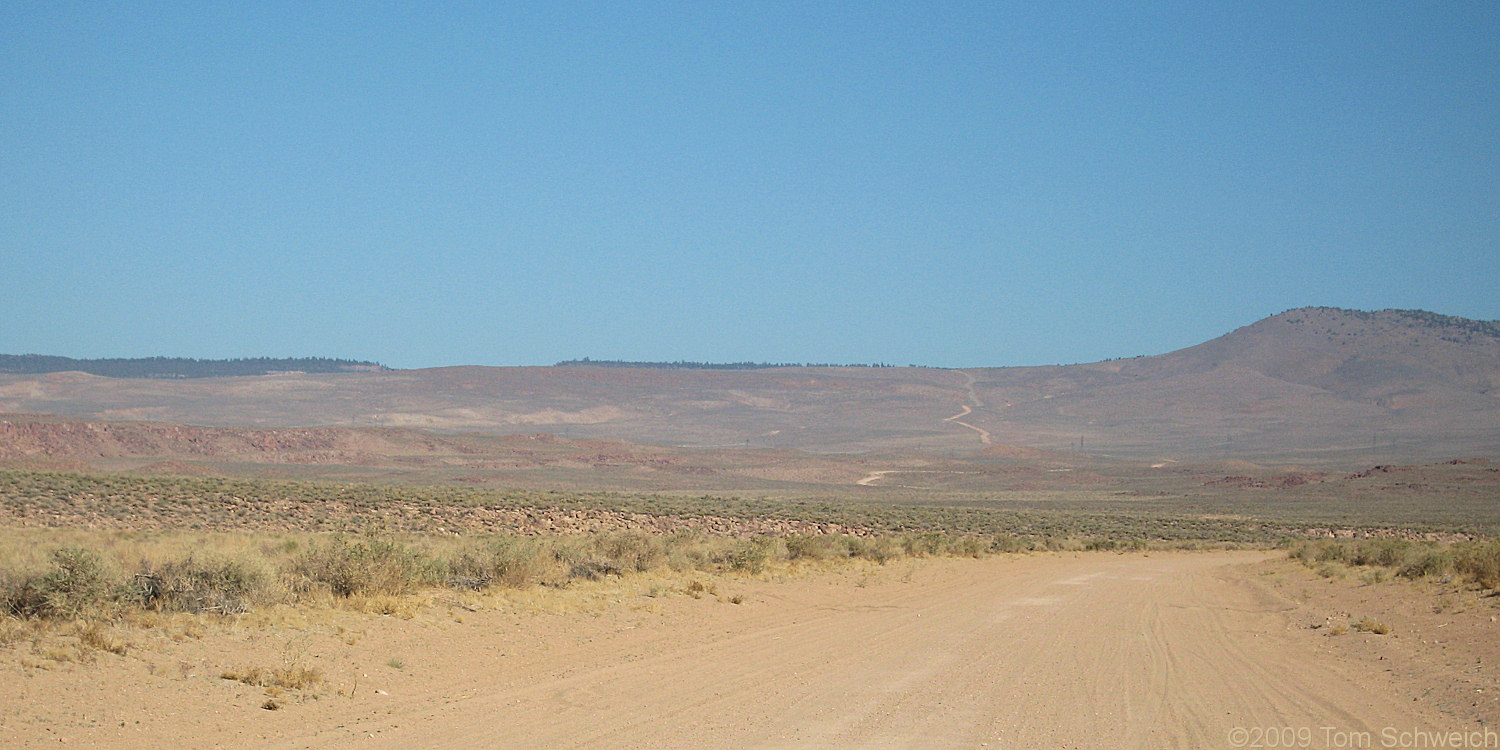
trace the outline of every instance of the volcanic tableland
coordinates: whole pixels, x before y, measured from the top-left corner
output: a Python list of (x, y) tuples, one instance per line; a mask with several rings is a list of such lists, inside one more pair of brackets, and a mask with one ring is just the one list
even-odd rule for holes
[(937, 746), (1222, 747), (1242, 728), (1288, 727), (1301, 747), (1344, 746), (1387, 729), (1468, 731), (1500, 723), (1500, 541), (1500, 324), (1416, 311), (1300, 308), (1169, 354), (1046, 367), (706, 366), (576, 361), (549, 367), (451, 367), (403, 371), (344, 360), (96, 360), (0, 355), (0, 667), (19, 679), (0, 681), (0, 746), (27, 746), (78, 740), (123, 747), (219, 743), (229, 746)]

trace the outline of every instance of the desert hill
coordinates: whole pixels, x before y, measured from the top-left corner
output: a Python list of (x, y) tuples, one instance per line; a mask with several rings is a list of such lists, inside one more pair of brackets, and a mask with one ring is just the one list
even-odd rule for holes
[(1167, 455), (1203, 458), (1240, 456), (1271, 460), (1317, 460), (1364, 454), (1427, 459), (1469, 453), (1493, 454), (1500, 445), (1500, 325), (1415, 311), (1395, 310), (1368, 312), (1327, 308), (1303, 308), (1276, 315), (1196, 346), (1157, 356), (1059, 367), (984, 370), (978, 387), (987, 399), (1009, 405), (976, 418), (1010, 443), (1029, 433), (1065, 439), (1070, 429), (1087, 449), (1137, 456), (1168, 447)]
[(613, 367), (470, 367), (162, 380), (108, 378), (80, 373), (0, 374), (0, 412), (60, 415), (79, 419), (279, 428), (331, 426), (413, 428), (445, 435), (548, 433), (575, 440), (625, 440), (677, 449), (842, 452), (919, 451), (953, 456), (1042, 451), (1148, 461), (1245, 459), (1264, 463), (1348, 465), (1500, 455), (1500, 324), (1412, 311), (1362, 311), (1304, 307), (1270, 317), (1199, 345), (1161, 355), (1067, 366), (965, 369), (833, 367), (716, 370)]
[(1411, 310), (1387, 310), (1370, 313), (1330, 308), (1304, 308), (1273, 316), (1205, 343), (1155, 358), (1141, 369), (1161, 373), (1206, 372), (1225, 365), (1243, 367), (1286, 382), (1310, 386), (1348, 397), (1381, 399), (1428, 390), (1486, 394), (1500, 386), (1500, 323), (1477, 321)]

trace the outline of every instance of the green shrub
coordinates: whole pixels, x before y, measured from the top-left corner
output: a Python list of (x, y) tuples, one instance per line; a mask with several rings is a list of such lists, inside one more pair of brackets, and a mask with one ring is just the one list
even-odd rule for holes
[(1332, 542), (1324, 542), (1318, 546), (1313, 558), (1316, 563), (1347, 563), (1351, 556), (1349, 545)]
[(719, 552), (718, 547), (722, 546), (722, 540), (712, 539), (698, 532), (690, 531), (681, 531), (669, 535), (664, 542), (666, 553), (665, 564), (674, 571), (708, 570), (718, 565)]
[(820, 560), (848, 558), (850, 550), (841, 537), (825, 534), (818, 535), (794, 535), (784, 539), (788, 560)]
[(1413, 556), (1397, 569), (1397, 575), (1407, 578), (1420, 578), (1430, 576), (1448, 575), (1454, 570), (1454, 554), (1448, 550), (1431, 550)]
[(870, 560), (883, 565), (899, 556), (901, 552), (899, 545), (893, 540), (887, 537), (857, 537), (851, 536), (846, 538), (846, 543), (849, 548), (851, 557)]
[(331, 593), (340, 597), (376, 594), (403, 594), (420, 585), (431, 581), (429, 562), (402, 545), (388, 540), (372, 539), (350, 542), (344, 539), (335, 539), (325, 544), (309, 549), (293, 560), (293, 573), (312, 583), (326, 586)]
[(1327, 541), (1302, 543), (1291, 548), (1288, 556), (1316, 569), (1324, 577), (1342, 577), (1344, 564), (1393, 569), (1397, 575), (1408, 578), (1458, 574), (1486, 589), (1500, 590), (1500, 539), (1477, 540), (1445, 546), (1401, 540), (1381, 539), (1349, 542)]
[(919, 557), (936, 556), (945, 552), (949, 541), (948, 535), (938, 532), (926, 532), (919, 534), (902, 536), (901, 543), (905, 555), (912, 557)]
[(1288, 550), (1288, 558), (1309, 565), (1316, 560), (1317, 546), (1311, 542), (1303, 541), (1291, 544)]
[(552, 558), (569, 579), (599, 580), (609, 576), (617, 576), (624, 572), (617, 563), (600, 552), (588, 537), (574, 537), (555, 540), (550, 548)]
[(979, 558), (990, 552), (992, 548), (989, 541), (979, 537), (969, 536), (955, 538), (947, 547), (947, 552), (950, 554), (974, 558)]
[(500, 537), (479, 550), (463, 552), (449, 564), (448, 586), (477, 590), (494, 586), (517, 588), (543, 583), (555, 577), (558, 565), (554, 551), (546, 548), (534, 540), (517, 537)]
[(262, 571), (239, 561), (224, 559), (200, 559), (190, 556), (184, 560), (168, 562), (157, 567), (146, 564), (142, 573), (136, 575), (131, 585), (133, 597), (141, 606), (162, 611), (213, 612), (231, 614), (244, 613), (257, 598), (263, 598), (267, 592), (267, 580)]
[(39, 583), (40, 593), (43, 601), (41, 614), (62, 619), (106, 616), (113, 613), (116, 584), (103, 559), (98, 554), (83, 548), (69, 547), (56, 550), (53, 554), (54, 568), (41, 577)]
[(42, 614), (47, 603), (41, 586), (41, 575), (8, 570), (0, 570), (0, 616), (30, 617)]
[(1489, 591), (1500, 589), (1500, 539), (1491, 539), (1486, 541), (1466, 542), (1455, 547), (1455, 570)]
[(1033, 550), (1032, 542), (1015, 536), (1007, 535), (995, 536), (990, 542), (989, 551), (996, 553), (1014, 553)]
[(751, 538), (736, 540), (728, 549), (722, 560), (730, 570), (756, 574), (763, 571), (771, 559), (780, 555), (784, 549), (779, 538), (772, 537), (751, 537)]
[(1050, 551), (1080, 551), (1085, 549), (1085, 544), (1074, 538), (1070, 537), (1045, 536), (1043, 543), (1043, 548)]
[(1395, 567), (1402, 564), (1412, 547), (1412, 542), (1398, 539), (1369, 539), (1354, 543), (1350, 549), (1348, 563), (1353, 565)]
[(605, 558), (612, 562), (617, 569), (628, 571), (643, 572), (661, 566), (667, 558), (662, 536), (635, 532), (618, 532), (594, 537), (594, 548)]

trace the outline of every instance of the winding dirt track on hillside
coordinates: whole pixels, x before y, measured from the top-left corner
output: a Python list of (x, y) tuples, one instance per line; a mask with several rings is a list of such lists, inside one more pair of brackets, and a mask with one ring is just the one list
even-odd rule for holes
[[(984, 406), (984, 402), (979, 396), (975, 388), (976, 378), (970, 373), (960, 370), (966, 379), (967, 397), (970, 403), (962, 405), (960, 412), (942, 420), (967, 428), (976, 432), (982, 445), (992, 445), (992, 435), (987, 431), (961, 419), (973, 413), (975, 409)], [(859, 486), (871, 486), (888, 474), (903, 473), (934, 473), (915, 470), (892, 469), (872, 471), (854, 483)]]
[(464, 681), (445, 700), (392, 700), (389, 710), (286, 738), (285, 747), (791, 747), (1194, 748), (1231, 747), (1235, 727), (1310, 727), (1313, 747), (1325, 747), (1321, 727), (1378, 734), (1385, 726), (1453, 728), (1454, 721), (1401, 694), (1379, 675), (1364, 674), (1315, 647), (1316, 638), (1289, 626), (1289, 604), (1248, 583), (1237, 565), (1265, 557), (1263, 552), (1134, 556), (1090, 555), (938, 561), (861, 586), (819, 579), (761, 586), (742, 607), (685, 602), (706, 607), (659, 623), (655, 630), (624, 628), (614, 635), (557, 636), (539, 659), (516, 655), (490, 668), (471, 663)]
[(943, 420), (949, 422), (968, 428), (978, 433), (979, 438), (982, 444), (987, 445), (992, 444), (991, 436), (989, 432), (972, 424), (960, 420), (960, 418), (968, 415), (973, 412), (972, 406), (964, 405), (963, 410), (959, 413)]
[(987, 431), (967, 422), (960, 420), (973, 412), (977, 408), (982, 407), (984, 403), (977, 393), (975, 387), (976, 379), (971, 373), (962, 372), (967, 381), (965, 385), (970, 403), (962, 406), (962, 411), (943, 420), (965, 427), (977, 433), (982, 444), (991, 446), (992, 442), (991, 434)]

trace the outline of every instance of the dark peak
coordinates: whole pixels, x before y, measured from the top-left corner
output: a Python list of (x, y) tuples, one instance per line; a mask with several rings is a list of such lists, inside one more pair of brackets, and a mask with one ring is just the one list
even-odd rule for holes
[(1500, 321), (1485, 321), (1445, 315), (1422, 310), (1389, 309), (1377, 312), (1376, 315), (1397, 320), (1410, 326), (1443, 329), (1450, 329), (1500, 339)]
[(1294, 325), (1306, 323), (1341, 323), (1345, 321), (1355, 321), (1378, 324), (1383, 323), (1417, 329), (1430, 329), (1436, 332), (1448, 334), (1460, 333), (1500, 339), (1500, 321), (1486, 321), (1446, 315), (1418, 309), (1384, 309), (1376, 311), (1369, 311), (1331, 307), (1304, 307), (1288, 310), (1268, 318), (1261, 322), (1273, 321)]

